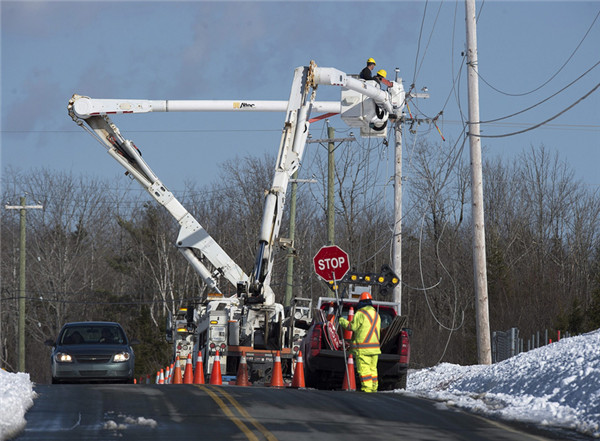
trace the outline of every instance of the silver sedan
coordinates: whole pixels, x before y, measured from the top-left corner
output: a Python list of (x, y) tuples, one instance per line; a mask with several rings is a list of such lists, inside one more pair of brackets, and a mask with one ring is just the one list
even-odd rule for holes
[(52, 346), (51, 362), (52, 374), (52, 383), (71, 382), (113, 382), (134, 383), (134, 367), (135, 357), (131, 344), (140, 343), (135, 340), (130, 342), (121, 326), (114, 322), (74, 322), (65, 324), (61, 330), (56, 341), (47, 340), (45, 345)]

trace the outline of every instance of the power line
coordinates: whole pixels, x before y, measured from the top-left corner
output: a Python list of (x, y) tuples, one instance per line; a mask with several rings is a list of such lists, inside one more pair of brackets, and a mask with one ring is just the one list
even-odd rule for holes
[[(41, 297), (25, 297), (25, 300), (46, 303), (76, 304), (105, 305), (134, 305), (155, 304), (159, 304), (175, 302), (197, 302), (200, 298), (186, 298), (164, 299), (120, 301), (107, 301), (103, 302), (99, 301), (72, 300), (56, 299), (49, 299)], [(0, 301), (7, 301), (20, 299), (17, 297), (2, 297)]]
[(481, 121), (478, 123), (485, 123), (494, 122), (509, 118), (518, 115), (534, 108), (540, 105), (554, 97), (568, 88), (574, 84), (586, 75), (600, 64), (600, 60), (594, 64), (594, 65), (581, 75), (566, 86), (543, 100), (529, 107), (515, 113), (502, 117), (486, 121)]
[(555, 119), (559, 116), (563, 114), (572, 108), (590, 95), (600, 87), (600, 82), (595, 87), (586, 94), (579, 99), (568, 107), (555, 115), (540, 123), (533, 126), (520, 131), (510, 133), (501, 135), (483, 135), (479, 134), (478, 137), (483, 138), (498, 138), (511, 136), (524, 133), (530, 131), (539, 127)]
[(495, 91), (504, 95), (516, 97), (520, 96), (524, 96), (532, 93), (540, 89), (546, 85), (558, 75), (569, 62), (578, 50), (587, 37), (592, 28), (600, 15), (600, 9), (592, 23), (589, 27), (584, 36), (575, 49), (564, 63), (549, 79), (539, 86), (527, 92), (521, 93), (512, 93), (504, 92), (493, 86), (481, 76), (481, 75), (478, 71), (478, 77), (488, 86)]

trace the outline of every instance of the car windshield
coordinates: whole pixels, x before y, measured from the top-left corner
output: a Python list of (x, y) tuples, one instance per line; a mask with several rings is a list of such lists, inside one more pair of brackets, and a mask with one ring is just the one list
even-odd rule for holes
[(66, 328), (60, 338), (60, 344), (65, 345), (88, 344), (124, 344), (126, 340), (123, 332), (120, 327), (112, 325), (96, 325), (92, 326), (88, 325), (78, 325)]

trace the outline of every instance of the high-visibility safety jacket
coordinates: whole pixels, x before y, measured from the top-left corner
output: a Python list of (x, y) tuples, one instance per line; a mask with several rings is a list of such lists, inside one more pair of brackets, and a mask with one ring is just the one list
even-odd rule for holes
[(380, 329), (381, 323), (380, 316), (372, 306), (365, 306), (356, 312), (352, 321), (350, 322), (346, 319), (342, 317), (338, 320), (342, 327), (353, 331), (352, 339), (350, 348), (352, 353), (359, 353), (367, 355), (381, 354), (380, 345)]

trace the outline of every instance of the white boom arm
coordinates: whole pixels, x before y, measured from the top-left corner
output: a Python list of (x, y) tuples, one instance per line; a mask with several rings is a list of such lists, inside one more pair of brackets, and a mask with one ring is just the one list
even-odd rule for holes
[[(255, 111), (264, 112), (286, 112), (288, 107), (288, 101), (235, 100), (160, 100), (96, 99), (80, 96), (73, 104), (73, 112), (79, 119), (86, 119), (92, 116), (115, 114), (162, 112), (201, 112), (205, 111), (216, 112), (230, 111), (241, 112)], [(341, 113), (341, 105), (339, 101), (333, 102), (313, 102), (313, 110), (326, 113)]]
[[(274, 296), (270, 284), (275, 244), (278, 238), (289, 180), (300, 165), (305, 148), (311, 110), (335, 114), (344, 112), (344, 102), (320, 102), (314, 101), (317, 85), (328, 85), (341, 86), (372, 99), (376, 104), (385, 110), (385, 120), (391, 115), (400, 112), (404, 104), (404, 91), (401, 84), (396, 83), (386, 91), (360, 80), (353, 78), (334, 68), (319, 68), (312, 61), (310, 66), (299, 67), (295, 69), (289, 101), (223, 100), (154, 100), (94, 99), (74, 94), (69, 103), (68, 110), (74, 121), (88, 131), (83, 122), (90, 126), (93, 134), (107, 149), (109, 154), (121, 164), (182, 226), (176, 243), (182, 253), (207, 284), (210, 290), (219, 291), (214, 276), (222, 275), (242, 292), (250, 295), (249, 300), (257, 303), (274, 304)], [(286, 116), (272, 186), (266, 193), (263, 215), (258, 241), (258, 249), (254, 269), (249, 278), (165, 187), (142, 158), (134, 144), (122, 137), (118, 129), (110, 120), (108, 115), (117, 114), (160, 112), (185, 112), (189, 111), (258, 111), (271, 112), (286, 111)], [(197, 249), (216, 269), (214, 273), (210, 272), (192, 250)]]
[[(107, 116), (88, 116), (85, 121), (93, 131), (92, 134), (106, 147), (109, 154), (126, 169), (128, 174), (137, 180), (147, 192), (175, 218), (181, 227), (176, 243), (180, 251), (205, 282), (210, 292), (221, 292), (218, 287), (215, 276), (223, 276), (235, 286), (240, 281), (247, 280), (248, 276), (240, 268), (215, 241), (162, 183), (143, 159), (139, 151), (133, 142), (124, 138), (117, 127), (113, 124)], [(83, 122), (73, 112), (74, 105), (81, 99), (90, 99), (74, 95), (69, 102), (69, 112), (74, 120), (83, 127)], [(215, 273), (211, 273), (192, 249), (196, 249), (216, 268)]]

